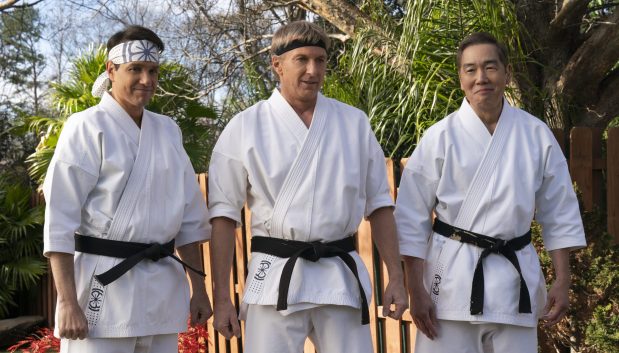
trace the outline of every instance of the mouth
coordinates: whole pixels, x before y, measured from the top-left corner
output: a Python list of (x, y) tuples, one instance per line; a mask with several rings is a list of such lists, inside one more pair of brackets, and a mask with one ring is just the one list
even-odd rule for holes
[(494, 90), (490, 88), (483, 88), (485, 89), (480, 89), (475, 92), (478, 94), (485, 94), (492, 93)]

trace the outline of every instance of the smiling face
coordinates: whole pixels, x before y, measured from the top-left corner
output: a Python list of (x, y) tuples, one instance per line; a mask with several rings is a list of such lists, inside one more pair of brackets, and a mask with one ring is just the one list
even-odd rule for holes
[(143, 110), (153, 96), (157, 87), (159, 70), (159, 64), (155, 62), (140, 61), (130, 62), (125, 64), (115, 65), (110, 60), (107, 64), (107, 71), (112, 83), (112, 95), (119, 104), (126, 110), (128, 114), (134, 118), (141, 117)]
[(307, 46), (291, 50), (281, 55), (272, 57), (272, 62), (273, 68), (278, 75), (280, 80), (280, 88), (282, 96), (291, 103), (300, 102), (309, 102), (316, 101), (317, 95), (323, 84), (326, 72), (327, 54), (325, 48), (314, 46)]
[(459, 70), (460, 85), (465, 94), (468, 101), (475, 112), (480, 116), (486, 116), (490, 115), (498, 118), (502, 108), (503, 95), (506, 87), (509, 82), (511, 74), (511, 70), (509, 65), (506, 67), (500, 60), (497, 47), (492, 44), (474, 44), (463, 50)]

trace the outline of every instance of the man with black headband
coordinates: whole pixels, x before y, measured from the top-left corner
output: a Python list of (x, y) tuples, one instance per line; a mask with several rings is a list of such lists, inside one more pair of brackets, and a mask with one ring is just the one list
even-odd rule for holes
[[(105, 72), (96, 80), (92, 94), (103, 97), (98, 105), (73, 115), (66, 122), (60, 137), (43, 186), (46, 202), (46, 219), (44, 231), (44, 255), (49, 256), (58, 294), (55, 334), (61, 338), (61, 352), (134, 352), (169, 353), (177, 351), (177, 333), (185, 330), (189, 313), (193, 323), (204, 323), (212, 313), (202, 277), (199, 243), (209, 239), (208, 212), (195, 178), (195, 173), (183, 148), (180, 129), (170, 118), (143, 109), (155, 93), (159, 69), (159, 54), (164, 48), (161, 39), (150, 30), (139, 26), (131, 26), (112, 36), (108, 42), (108, 59)], [(188, 269), (193, 294), (190, 299), (184, 266)]]
[(390, 282), (383, 297), (384, 315), (399, 319), (407, 305), (392, 209), (393, 205), (387, 181), (384, 155), (370, 127), (367, 116), (359, 110), (320, 94), (326, 70), (329, 41), (323, 30), (312, 23), (301, 21), (281, 27), (272, 38), (272, 67), (281, 82), (269, 99), (258, 103), (234, 117), (222, 133), (213, 152), (209, 173), (209, 206), (213, 229), (212, 250), (215, 286), (214, 298), (215, 328), (227, 338), (240, 335), (237, 313), (230, 300), (229, 279), (234, 243), (234, 228), (241, 220), (240, 211), (246, 201), (251, 211), (252, 253), (240, 316), (246, 320), (245, 350), (251, 353), (297, 353), (302, 351), (305, 340), (309, 336), (320, 353), (373, 352), (369, 323), (368, 305), (372, 294), (368, 273), (356, 251), (354, 237), (362, 217), (367, 217), (371, 224), (373, 238), (388, 269)]

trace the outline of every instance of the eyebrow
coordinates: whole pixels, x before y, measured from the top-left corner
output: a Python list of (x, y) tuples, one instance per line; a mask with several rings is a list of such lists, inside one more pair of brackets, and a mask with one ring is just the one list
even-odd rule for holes
[[(492, 60), (487, 60), (482, 63), (482, 65), (494, 64), (498, 64), (499, 62), (499, 61), (495, 59), (490, 59)], [(463, 63), (462, 65), (463, 67), (467, 67), (476, 66), (476, 64), (474, 63)]]

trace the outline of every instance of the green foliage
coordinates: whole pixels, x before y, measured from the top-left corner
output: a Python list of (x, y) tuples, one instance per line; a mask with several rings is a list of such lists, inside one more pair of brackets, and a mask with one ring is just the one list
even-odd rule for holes
[[(426, 129), (434, 123), (459, 107), (463, 96), (460, 90), (455, 61), (455, 56), (458, 45), (465, 35), (475, 31), (486, 31), (494, 34), (499, 39), (519, 49), (518, 43), (512, 43), (519, 28), (513, 10), (507, 1), (480, 1), (430, 0), (408, 1), (402, 17), (391, 2), (369, 0), (364, 3), (365, 12), (373, 15), (382, 26), (379, 31), (366, 28), (361, 28), (351, 47), (341, 56), (339, 64), (326, 81), (324, 92), (334, 98), (351, 103), (366, 111), (376, 134), (386, 154), (393, 158), (408, 157)], [(518, 61), (523, 57), (518, 49), (512, 53), (512, 58)]]
[(45, 273), (46, 266), (41, 256), (42, 240), (42, 226), (44, 219), (44, 211), (41, 206), (31, 207), (32, 189), (22, 181), (5, 173), (0, 175), (0, 318), (6, 317), (10, 308), (15, 305), (14, 296), (17, 290), (26, 289), (35, 283), (40, 276)]
[[(542, 351), (547, 352), (561, 351), (561, 347), (569, 347), (580, 353), (619, 353), (619, 245), (612, 243), (612, 238), (606, 231), (607, 217), (599, 208), (589, 212), (582, 213), (588, 247), (571, 253), (570, 262), (572, 277), (572, 286), (570, 292), (570, 308), (566, 318), (552, 328), (540, 327), (540, 342), (546, 345)], [(554, 279), (554, 272), (549, 255), (541, 250), (541, 230), (538, 224), (533, 227), (534, 241), (539, 251), (542, 268), (547, 279)]]
[[(34, 116), (29, 119), (29, 128), (41, 138), (35, 153), (28, 157), (29, 173), (38, 184), (42, 184), (64, 123), (70, 115), (98, 104), (100, 98), (92, 96), (91, 89), (96, 79), (105, 69), (106, 51), (103, 46), (96, 48), (92, 47), (75, 60), (66, 80), (61, 83), (52, 83), (52, 100), (57, 116)], [(182, 130), (184, 146), (197, 173), (207, 171), (210, 152), (214, 144), (216, 132), (219, 128), (215, 122), (218, 115), (214, 109), (201, 103), (196, 95), (197, 89), (193, 84), (188, 71), (178, 63), (162, 63), (160, 68), (159, 89), (146, 109), (172, 117)]]
[[(36, 95), (32, 91), (41, 87), (40, 76), (45, 61), (43, 56), (38, 51), (38, 41), (41, 37), (42, 24), (36, 9), (31, 7), (13, 9), (13, 11), (0, 13), (0, 69), (0, 82), (4, 85), (9, 84), (11, 88), (5, 99), (0, 99), (0, 109), (4, 109), (8, 106), (17, 105), (13, 98), (28, 95), (36, 99)], [(26, 99), (20, 99), (20, 108), (32, 108), (37, 109), (36, 102)], [(28, 104), (34, 102), (34, 107)]]

